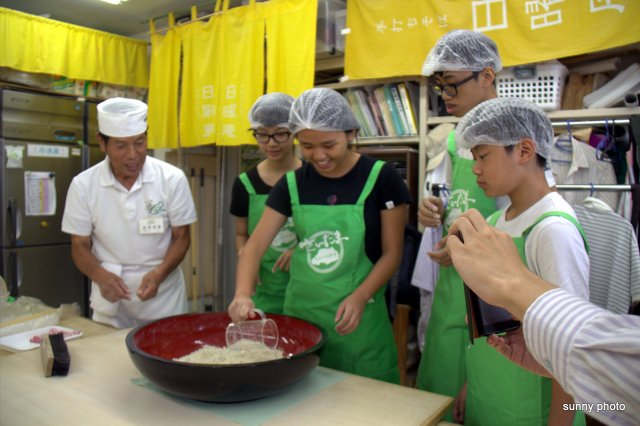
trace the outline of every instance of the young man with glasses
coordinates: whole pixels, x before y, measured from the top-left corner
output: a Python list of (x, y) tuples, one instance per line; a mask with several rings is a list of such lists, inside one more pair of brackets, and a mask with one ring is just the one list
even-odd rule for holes
[[(425, 336), (425, 343), (417, 378), (417, 386), (422, 389), (455, 397), (452, 413), (447, 413), (446, 418), (460, 423), (464, 422), (467, 395), (468, 347), (470, 343), (465, 319), (466, 311), (463, 282), (445, 250), (435, 250), (429, 252), (430, 259), (441, 265), (433, 296), (433, 303)], [(461, 117), (481, 103), (496, 98), (495, 77), (502, 67), (496, 44), (484, 34), (466, 30), (455, 30), (444, 35), (429, 53), (423, 66), (423, 74), (432, 78), (430, 89), (441, 97), (449, 114)], [(449, 192), (446, 208), (441, 198), (432, 196), (424, 198), (420, 206), (419, 219), (424, 226), (431, 227), (443, 225), (445, 236), (453, 221), (468, 209), (476, 208), (485, 218), (508, 202), (508, 198), (502, 197), (495, 199), (487, 196), (477, 184), (472, 169), (474, 161), (470, 150), (458, 145), (453, 130), (447, 140), (447, 155), (427, 180), (433, 183), (444, 183)], [(537, 398), (526, 398), (506, 409), (517, 410), (530, 420), (535, 417), (549, 420), (550, 424), (570, 424), (574, 412), (561, 410), (561, 402), (571, 402), (570, 398), (554, 381), (552, 398), (554, 403), (550, 402), (548, 389)], [(555, 185), (551, 175), (544, 173), (550, 188)], [(434, 175), (443, 180), (435, 182)], [(418, 259), (420, 263), (428, 259)]]
[[(233, 183), (230, 212), (235, 218), (236, 246), (239, 256), (242, 251), (250, 235), (256, 226), (264, 210), (267, 198), (273, 186), (286, 172), (299, 168), (303, 162), (295, 156), (293, 141), (294, 137), (289, 128), (289, 114), (294, 98), (282, 93), (271, 93), (262, 96), (255, 102), (249, 113), (252, 134), (265, 158), (255, 167), (237, 177)], [(298, 243), (293, 230), (293, 221), (287, 221), (278, 234), (262, 258), (258, 276), (259, 282), (253, 298), (256, 307), (266, 312), (283, 313), (284, 294), (289, 278), (289, 264), (292, 248)]]
[[(466, 311), (463, 284), (462, 280), (453, 267), (450, 258), (437, 247), (428, 252), (430, 258), (420, 257), (417, 262), (436, 262), (440, 267), (425, 335), (425, 341), (417, 378), (417, 387), (432, 392), (456, 397), (466, 384), (466, 354), (469, 340), (465, 318)], [(495, 82), (496, 73), (502, 68), (497, 46), (491, 39), (483, 34), (467, 30), (454, 30), (444, 35), (430, 51), (423, 66), (422, 73), (430, 78), (430, 91), (442, 97), (447, 113), (460, 118), (478, 104), (497, 97)], [(439, 196), (424, 197), (419, 209), (419, 221), (426, 227), (444, 226), (444, 236), (455, 219), (468, 209), (475, 208), (486, 217), (497, 209), (495, 199), (486, 196), (478, 186), (472, 172), (473, 160), (470, 150), (457, 146), (453, 130), (447, 140), (447, 153), (427, 177), (427, 182), (445, 184), (448, 191), (447, 207)], [(456, 399), (453, 409), (444, 416), (447, 421), (461, 421), (464, 417), (464, 398)], [(429, 300), (431, 295), (422, 290), (422, 299)], [(428, 244), (425, 237), (421, 244)]]

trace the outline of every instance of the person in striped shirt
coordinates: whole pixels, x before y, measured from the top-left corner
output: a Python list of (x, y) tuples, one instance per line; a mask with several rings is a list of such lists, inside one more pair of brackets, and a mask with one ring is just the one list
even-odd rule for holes
[(566, 410), (579, 409), (605, 424), (636, 425), (640, 414), (640, 339), (640, 317), (609, 312), (552, 284), (536, 275), (525, 266), (510, 235), (489, 225), (479, 212), (473, 209), (464, 213), (452, 226), (445, 245), (456, 269), (467, 285), (486, 302), (506, 309), (524, 324), (520, 330), (509, 332), (504, 336), (490, 336), (488, 343), (513, 362), (536, 374), (554, 377), (575, 400), (575, 404), (567, 404)]

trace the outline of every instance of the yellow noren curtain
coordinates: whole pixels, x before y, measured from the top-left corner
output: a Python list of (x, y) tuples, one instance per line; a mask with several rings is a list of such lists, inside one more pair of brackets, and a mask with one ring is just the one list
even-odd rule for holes
[(125, 86), (148, 87), (148, 60), (147, 43), (143, 41), (107, 33), (32, 15), (0, 7), (0, 65), (26, 72), (59, 75), (74, 79), (97, 81)]
[(445, 2), (428, 2), (420, 0), (350, 0), (347, 4), (347, 25), (352, 31), (346, 36), (345, 57), (345, 74), (352, 79), (389, 77), (420, 74), (423, 61), (429, 51), (443, 34), (454, 29), (468, 29), (483, 32), (497, 43), (504, 67), (582, 54), (640, 42), (637, 19), (640, 14), (640, 2), (636, 0), (529, 1), (518, 2), (503, 0), (449, 0)]
[[(228, 10), (228, 0), (218, 0), (217, 5), (223, 2), (222, 13), (214, 14), (207, 23), (198, 21), (177, 28), (175, 36), (182, 43), (182, 61), (179, 108), (179, 138), (181, 147), (191, 147), (209, 144), (228, 145), (255, 144), (249, 132), (248, 112), (255, 101), (264, 92), (265, 70), (265, 28), (268, 63), (267, 68), (267, 92), (279, 91), (295, 96), (312, 87), (314, 79), (317, 0), (274, 0), (264, 3), (257, 3), (253, 0), (247, 5)], [(163, 87), (163, 81), (168, 78), (173, 82), (173, 54), (168, 53), (167, 36), (152, 39), (152, 73), (149, 93), (150, 111), (150, 144), (154, 147), (165, 146), (172, 147), (173, 138), (170, 124), (158, 122), (172, 120), (172, 106), (159, 104), (172, 98), (173, 86)], [(160, 129), (163, 123), (167, 132), (164, 138), (158, 133), (154, 134), (154, 128)]]
[(181, 42), (179, 28), (168, 29), (165, 36), (155, 33), (151, 35), (151, 62), (148, 103), (149, 107), (148, 122), (148, 144), (150, 149), (161, 148), (178, 148), (178, 93), (180, 66), (180, 56)]
[(259, 5), (252, 1), (248, 5), (235, 8), (214, 16), (205, 24), (197, 22), (186, 26), (183, 38), (183, 57), (182, 90), (180, 105), (180, 139), (183, 147), (215, 143), (221, 145), (238, 145), (251, 142), (249, 131), (248, 112), (255, 99), (262, 94), (264, 77), (264, 19)]
[(220, 47), (219, 39), (220, 27), (220, 15), (215, 15), (207, 23), (197, 22), (187, 25), (182, 37), (183, 47), (183, 63), (180, 105), (180, 119), (179, 123), (181, 146), (186, 147), (216, 143), (217, 110), (219, 93), (218, 84), (219, 64), (217, 60)]
[(252, 143), (253, 139), (248, 131), (250, 124), (248, 118), (248, 113), (255, 100), (263, 93), (264, 81), (264, 35), (265, 27), (262, 12), (263, 8), (252, 0), (249, 5), (232, 9), (222, 14), (222, 43), (224, 47), (221, 52), (222, 70), (219, 81), (220, 93), (220, 110), (218, 116), (219, 122), (217, 144), (222, 145), (236, 145)]
[(312, 88), (314, 84), (316, 27), (317, 15), (317, 0), (273, 0), (264, 3), (266, 19), (267, 43), (267, 92), (283, 92), (295, 97), (305, 90)]

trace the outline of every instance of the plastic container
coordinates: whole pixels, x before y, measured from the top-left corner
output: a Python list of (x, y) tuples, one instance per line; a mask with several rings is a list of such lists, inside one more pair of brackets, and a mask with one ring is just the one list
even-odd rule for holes
[(249, 340), (259, 342), (272, 349), (276, 348), (278, 343), (279, 335), (278, 327), (274, 320), (266, 318), (264, 312), (258, 309), (253, 310), (259, 315), (260, 319), (256, 320), (247, 320), (235, 323), (231, 323), (227, 326), (225, 336), (226, 344), (229, 347), (241, 340)]
[(562, 94), (568, 73), (568, 69), (563, 64), (535, 64), (535, 75), (528, 78), (519, 78), (515, 70), (515, 67), (503, 69), (496, 77), (497, 92), (499, 97), (518, 97), (528, 99), (547, 111), (559, 110), (561, 108)]

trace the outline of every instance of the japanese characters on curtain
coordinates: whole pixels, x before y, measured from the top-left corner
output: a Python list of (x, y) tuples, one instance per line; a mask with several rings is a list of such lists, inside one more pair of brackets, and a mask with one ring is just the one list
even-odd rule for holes
[(264, 70), (263, 46), (264, 42), (264, 21), (261, 15), (261, 9), (252, 1), (249, 5), (235, 8), (214, 16), (206, 23), (196, 22), (185, 27), (183, 38), (183, 64), (180, 109), (180, 138), (182, 147), (197, 146), (206, 144), (235, 145), (252, 142), (248, 132), (249, 124), (247, 114), (253, 102), (263, 92)]
[[(150, 107), (150, 146), (175, 148), (174, 126), (179, 129), (179, 146), (190, 147), (209, 144), (228, 145), (255, 144), (249, 130), (248, 112), (253, 103), (265, 90), (265, 49), (266, 53), (267, 92), (279, 91), (295, 96), (313, 86), (314, 77), (317, 0), (273, 0), (259, 4), (252, 0), (245, 6), (228, 9), (228, 0), (218, 0), (216, 8), (222, 3), (222, 13), (214, 14), (207, 22), (197, 21), (171, 30), (164, 36), (152, 37), (152, 73), (149, 93)], [(182, 46), (181, 82), (179, 87), (165, 86), (167, 81), (174, 81), (173, 66)], [(172, 99), (176, 99), (180, 91), (179, 114), (174, 111)], [(152, 125), (159, 132), (153, 134)]]
[(345, 74), (351, 79), (384, 77), (420, 74), (422, 64), (428, 52), (442, 35), (454, 29), (468, 29), (483, 32), (497, 43), (505, 67), (582, 54), (629, 44), (640, 41), (637, 18), (640, 14), (640, 2), (635, 0), (453, 0), (434, 2), (419, 0), (348, 0), (347, 5), (347, 25), (352, 31), (346, 36), (345, 59)]
[(185, 27), (182, 36), (183, 64), (180, 105), (180, 142), (183, 147), (197, 146), (216, 143), (218, 97), (220, 92), (218, 87), (219, 77), (218, 58), (220, 46), (220, 22), (219, 16), (214, 16), (207, 22), (195, 22)]
[(251, 0), (250, 5), (246, 7), (233, 8), (222, 15), (220, 41), (222, 45), (219, 57), (221, 61), (218, 80), (219, 94), (218, 108), (222, 108), (217, 113), (218, 118), (217, 143), (223, 145), (239, 145), (245, 143), (255, 143), (249, 131), (250, 123), (248, 119), (248, 112), (255, 101), (264, 91), (264, 36), (265, 26), (261, 8), (256, 7), (255, 2)]

